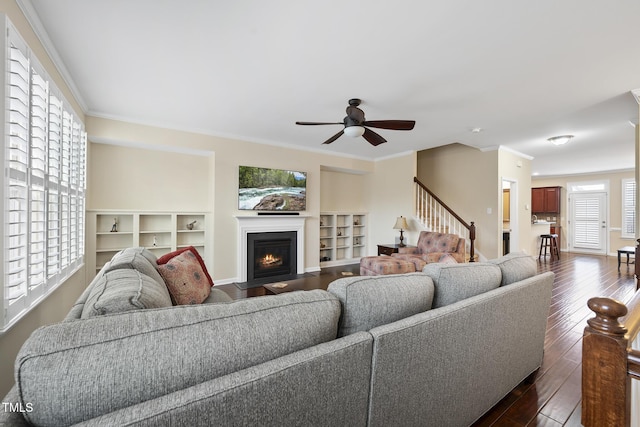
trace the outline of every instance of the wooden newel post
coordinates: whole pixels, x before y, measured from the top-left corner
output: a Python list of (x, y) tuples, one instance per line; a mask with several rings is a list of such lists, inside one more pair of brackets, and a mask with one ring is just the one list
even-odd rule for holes
[[(472, 222), (471, 220), (469, 229), (470, 249), (470, 257), (469, 262), (475, 262), (475, 253), (474, 244), (476, 236), (476, 227), (473, 221)], [(640, 243), (640, 238), (639, 240), (639, 245)]]
[(627, 352), (628, 340), (626, 336), (627, 328), (619, 322), (619, 318), (627, 314), (627, 307), (622, 303), (613, 299), (599, 297), (588, 300), (588, 306), (597, 316), (588, 320), (583, 336), (582, 363), (582, 424), (586, 427), (611, 426), (629, 426), (630, 420), (630, 396), (631, 382), (627, 372)]

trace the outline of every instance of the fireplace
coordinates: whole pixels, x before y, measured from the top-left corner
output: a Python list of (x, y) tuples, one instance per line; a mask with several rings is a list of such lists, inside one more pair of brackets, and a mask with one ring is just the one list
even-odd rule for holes
[[(260, 279), (257, 284), (255, 279), (250, 279), (248, 275), (248, 261), (249, 253), (248, 246), (249, 236), (253, 234), (288, 232), (295, 232), (296, 252), (290, 255), (292, 259), (291, 262), (296, 263), (291, 275), (299, 275), (305, 273), (305, 223), (306, 217), (301, 215), (291, 216), (273, 216), (244, 215), (236, 217), (238, 222), (237, 267), (237, 282), (242, 289), (246, 286), (251, 287), (266, 283), (276, 281), (289, 279), (269, 278)], [(247, 285), (249, 280), (255, 282)]]
[(286, 231), (282, 232), (269, 232), (247, 233), (247, 282), (254, 283), (260, 282), (265, 283), (269, 281), (287, 280), (295, 277), (297, 273), (297, 232), (293, 231)]

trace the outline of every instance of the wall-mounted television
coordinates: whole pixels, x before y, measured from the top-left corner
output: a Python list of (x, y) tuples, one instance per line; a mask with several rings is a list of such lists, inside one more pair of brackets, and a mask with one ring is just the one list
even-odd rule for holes
[(239, 166), (239, 191), (238, 197), (240, 210), (273, 211), (306, 211), (306, 176), (305, 172), (247, 166)]

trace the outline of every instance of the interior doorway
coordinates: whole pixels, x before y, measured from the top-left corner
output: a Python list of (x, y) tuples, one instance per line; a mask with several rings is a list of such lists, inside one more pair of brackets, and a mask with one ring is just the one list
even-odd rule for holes
[(514, 252), (519, 250), (519, 218), (517, 206), (518, 206), (518, 189), (517, 180), (508, 178), (502, 178), (502, 240), (503, 254)]

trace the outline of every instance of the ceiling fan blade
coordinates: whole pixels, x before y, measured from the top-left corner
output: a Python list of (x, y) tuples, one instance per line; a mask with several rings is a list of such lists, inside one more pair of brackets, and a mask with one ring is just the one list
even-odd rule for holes
[(342, 130), (324, 142), (322, 143), (325, 144), (329, 144), (333, 142), (339, 138), (339, 137), (343, 135), (344, 131), (345, 130)]
[(309, 122), (297, 121), (296, 124), (299, 125), (343, 125), (343, 122)]
[(380, 145), (381, 144), (387, 142), (383, 137), (367, 128), (365, 128), (365, 132), (364, 132), (363, 136), (368, 142), (374, 146)]
[(376, 128), (395, 130), (412, 130), (415, 125), (415, 121), (407, 120), (380, 120), (376, 121), (365, 121), (363, 126), (368, 126)]

